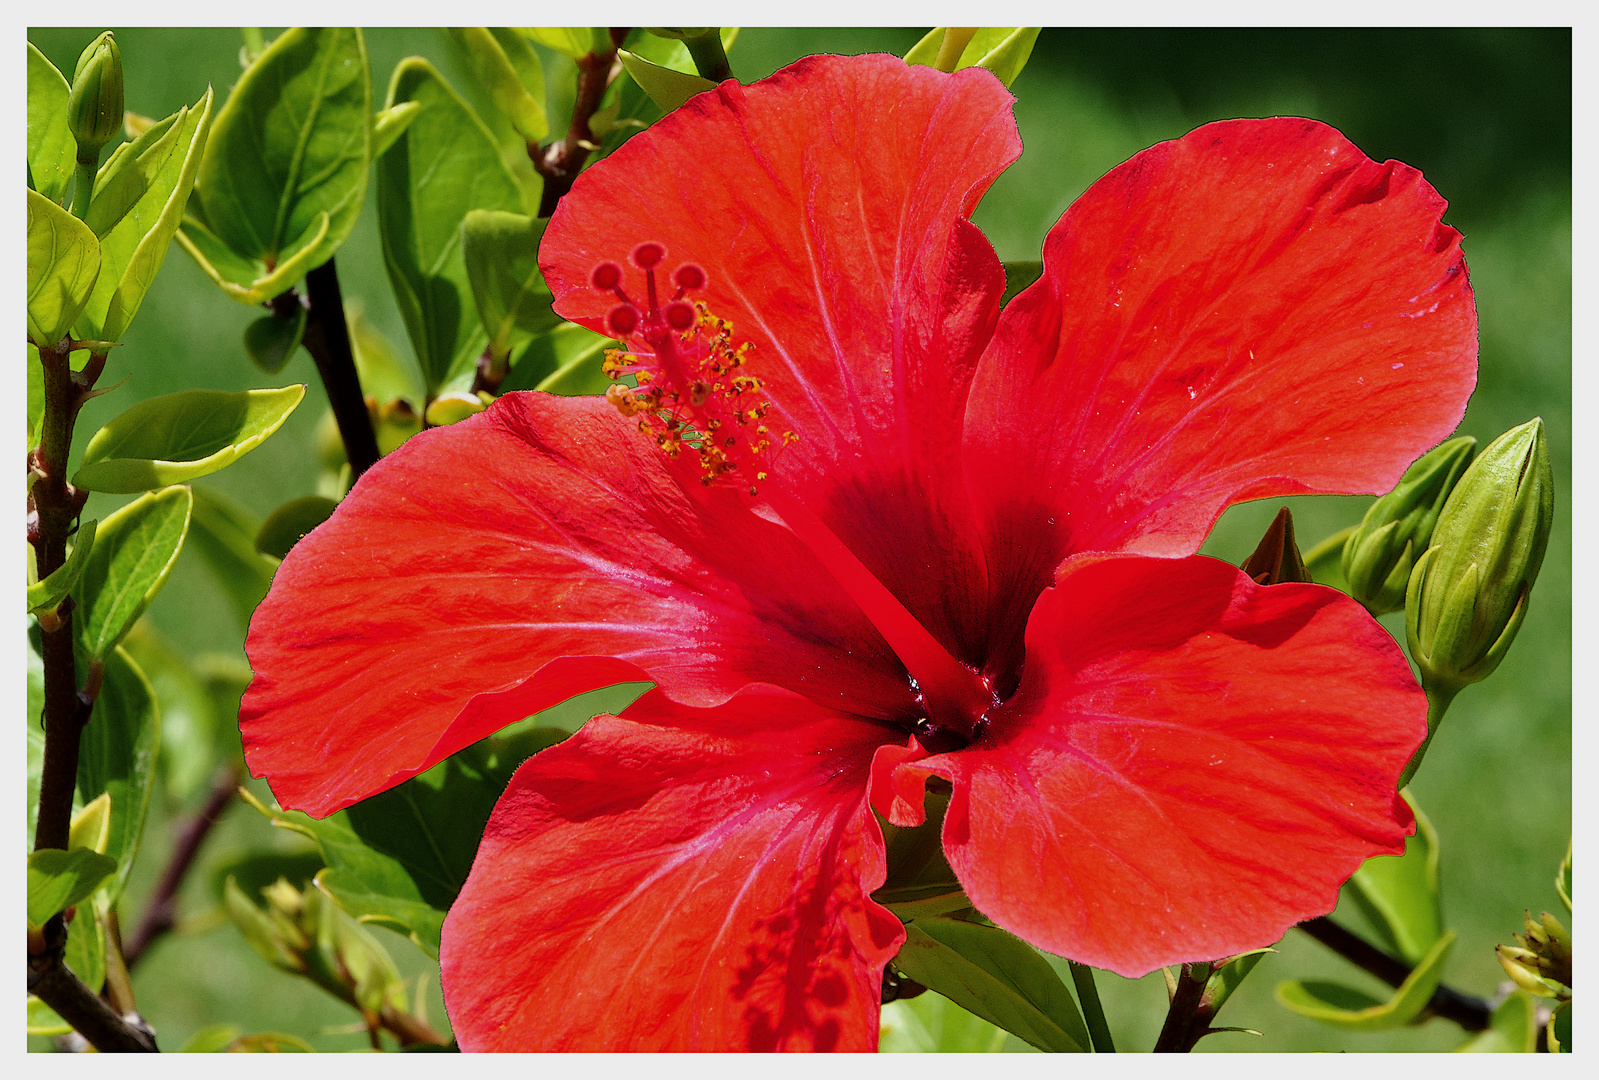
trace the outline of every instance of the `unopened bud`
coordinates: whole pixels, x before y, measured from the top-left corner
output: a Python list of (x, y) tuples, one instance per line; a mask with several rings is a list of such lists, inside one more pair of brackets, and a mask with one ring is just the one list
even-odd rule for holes
[(1404, 609), (1406, 590), (1416, 559), (1429, 547), (1440, 511), (1477, 451), (1476, 439), (1468, 436), (1448, 440), (1421, 457), (1407, 470), (1396, 487), (1371, 505), (1360, 525), (1345, 543), (1341, 564), (1350, 594), (1376, 615)]
[(1538, 418), (1505, 433), (1483, 450), (1462, 476), (1438, 517), (1430, 548), (1417, 561), (1406, 594), (1407, 636), (1412, 654), (1429, 689), (1450, 693), (1488, 676), (1502, 660), (1526, 615), (1528, 596), (1543, 561), (1553, 517), (1553, 484), (1543, 423)]
[(1546, 997), (1556, 997), (1556, 988), (1539, 974), (1537, 956), (1528, 950), (1510, 946), (1498, 945), (1496, 951), (1499, 961), (1509, 978), (1520, 988), (1535, 995)]
[(124, 79), (119, 49), (111, 32), (106, 30), (81, 53), (75, 70), (68, 109), (69, 126), (78, 146), (78, 160), (95, 161), (101, 149), (122, 129), (124, 122)]

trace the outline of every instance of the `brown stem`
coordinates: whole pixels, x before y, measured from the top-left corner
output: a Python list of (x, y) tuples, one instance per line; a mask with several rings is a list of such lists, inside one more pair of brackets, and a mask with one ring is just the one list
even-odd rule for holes
[[(1391, 986), (1398, 988), (1413, 971), (1411, 966), (1377, 948), (1324, 916), (1299, 924), (1299, 928), (1335, 952)], [(1434, 992), (1422, 1014), (1431, 1013), (1453, 1021), (1466, 1031), (1482, 1031), (1488, 1028), (1491, 1011), (1486, 1002), (1440, 984)]]
[(586, 161), (594, 143), (590, 122), (611, 82), (620, 71), (616, 48), (628, 30), (624, 28), (612, 28), (610, 48), (588, 54), (577, 62), (579, 74), (577, 92), (567, 136), (544, 147), (529, 146), (529, 153), (535, 168), (545, 180), (539, 215), (549, 218), (560, 198), (569, 191)]
[(100, 1052), (153, 1052), (158, 1050), (154, 1039), (147, 1029), (129, 1023), (66, 968), (61, 958), (65, 943), (64, 926), (59, 935), (60, 941), (41, 954), (28, 956), (28, 993), (38, 996)]
[(128, 967), (133, 967), (155, 941), (174, 927), (177, 919), (176, 896), (200, 849), (212, 828), (230, 803), (242, 778), (237, 765), (231, 764), (219, 769), (207, 801), (178, 832), (174, 850), (153, 896), (128, 941), (123, 954)]
[(1210, 963), (1182, 964), (1166, 1019), (1152, 1052), (1169, 1052), (1181, 1053), (1190, 1051), (1207, 1029), (1209, 1017), (1202, 1014), (1202, 999), (1212, 967)]
[(421, 1019), (407, 1012), (384, 1005), (379, 1018), (381, 1027), (391, 1032), (398, 1040), (402, 1047), (424, 1044), (442, 1046), (449, 1046), (450, 1039), (437, 1031)]
[(379, 454), (370, 414), (367, 409), (354, 360), (334, 258), (309, 272), (306, 278), (308, 317), (302, 342), (313, 357), (329, 399), (354, 479), (378, 461)]

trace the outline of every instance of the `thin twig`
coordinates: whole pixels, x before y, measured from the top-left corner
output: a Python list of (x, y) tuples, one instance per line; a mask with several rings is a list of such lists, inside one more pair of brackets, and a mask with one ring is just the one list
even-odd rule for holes
[(242, 778), (236, 764), (230, 764), (219, 769), (207, 801), (178, 831), (174, 850), (155, 892), (127, 943), (123, 956), (131, 969), (155, 941), (174, 927), (177, 920), (176, 897), (187, 874), (210, 831), (232, 800)]
[(559, 201), (571, 188), (595, 144), (590, 122), (610, 84), (620, 71), (616, 48), (626, 35), (628, 28), (611, 28), (609, 47), (587, 55), (577, 61), (579, 75), (577, 92), (567, 136), (541, 148), (530, 144), (528, 151), (533, 164), (544, 180), (539, 216), (550, 217)]
[[(1411, 975), (1413, 968), (1403, 961), (1391, 956), (1324, 916), (1299, 924), (1299, 928), (1335, 952), (1391, 986), (1398, 988)], [(1431, 1013), (1452, 1021), (1465, 1030), (1473, 1032), (1487, 1030), (1491, 1012), (1487, 1002), (1439, 984), (1422, 1014)]]
[(49, 948), (41, 955), (30, 955), (28, 959), (28, 993), (38, 996), (100, 1052), (153, 1052), (158, 1049), (149, 1030), (131, 1024), (73, 974), (60, 960), (65, 938), (64, 927), (59, 948)]
[(357, 478), (380, 459), (376, 439), (356, 368), (334, 258), (329, 258), (327, 262), (309, 272), (306, 278), (308, 317), (302, 342), (313, 357), (329, 399), (352, 472), (352, 479)]
[(1198, 1040), (1195, 1032), (1196, 1026), (1201, 1034), (1208, 1025), (1208, 1018), (1201, 1015), (1201, 1006), (1204, 993), (1212, 968), (1211, 964), (1202, 962), (1195, 964), (1182, 964), (1166, 1019), (1152, 1052), (1188, 1052)]

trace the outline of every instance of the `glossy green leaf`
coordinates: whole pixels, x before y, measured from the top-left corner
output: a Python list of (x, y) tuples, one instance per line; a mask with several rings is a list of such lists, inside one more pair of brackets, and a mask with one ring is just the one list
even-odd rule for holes
[(1517, 990), (1511, 993), (1491, 1014), (1488, 1029), (1475, 1035), (1458, 1048), (1456, 1052), (1481, 1053), (1532, 1053), (1536, 1051), (1537, 1037), (1537, 999), (1524, 991)]
[(1001, 302), (1002, 307), (1008, 305), (1015, 295), (1033, 284), (1042, 276), (1043, 264), (1037, 261), (1029, 262), (1005, 262), (1002, 267), (1006, 278), (1006, 283)]
[(106, 973), (106, 953), (105, 920), (97, 902), (91, 901), (80, 904), (70, 925), (63, 959), (69, 969), (94, 992), (98, 993), (104, 985)]
[(428, 955), (437, 957), (445, 909), (426, 902), (414, 878), (399, 861), (370, 847), (352, 830), (345, 811), (317, 821), (300, 812), (269, 808), (246, 792), (244, 798), (276, 825), (299, 833), (315, 841), (327, 867), (317, 875), (317, 881), (346, 911), (360, 921), (381, 923), (411, 937)]
[(337, 505), (334, 500), (320, 496), (307, 496), (286, 503), (271, 514), (263, 524), (255, 539), (255, 549), (265, 555), (280, 559), (284, 558), (290, 549), (310, 532), (329, 518)]
[(29, 995), (27, 999), (27, 1020), (26, 1033), (30, 1035), (52, 1036), (69, 1034), (74, 1029), (38, 998)]
[(1556, 1053), (1573, 1053), (1572, 1030), (1572, 1001), (1568, 999), (1555, 1007), (1547, 1026), (1547, 1040), (1549, 1052)]
[(715, 88), (715, 83), (696, 74), (686, 74), (654, 63), (626, 50), (619, 50), (618, 55), (628, 73), (640, 87), (663, 112), (671, 112), (695, 95)]
[(1368, 918), (1384, 934), (1384, 943), (1409, 963), (1416, 964), (1430, 951), (1444, 930), (1438, 887), (1439, 844), (1436, 831), (1407, 791), (1401, 793), (1415, 813), (1417, 827), (1402, 856), (1380, 856), (1367, 860), (1349, 881), (1350, 894)]
[(85, 804), (102, 794), (110, 794), (112, 807), (106, 852), (116, 862), (117, 874), (107, 886), (112, 903), (120, 895), (137, 855), (157, 768), (161, 734), (160, 712), (150, 682), (126, 650), (118, 647), (105, 656), (102, 688), (81, 739), (77, 791)]
[(176, 800), (187, 800), (205, 787), (219, 761), (219, 718), (207, 688), (195, 673), (188, 660), (154, 630), (149, 619), (138, 622), (121, 645), (147, 677), (160, 708), (161, 730), (159, 768), (166, 793)]
[(97, 889), (117, 868), (116, 860), (86, 848), (68, 850), (42, 849), (27, 856), (27, 917), (30, 924), (40, 927), (55, 914), (82, 901)]
[(288, 317), (281, 318), (270, 314), (255, 320), (246, 328), (243, 341), (246, 352), (254, 364), (268, 375), (276, 375), (294, 355), (301, 345), (308, 319), (308, 310), (302, 305), (296, 305)]
[[(602, 101), (602, 108), (590, 119), (590, 130), (602, 141), (602, 155), (612, 152), (626, 139), (663, 115), (664, 111), (624, 66), (624, 74), (613, 82)], [(632, 56), (664, 71), (663, 79), (669, 79), (672, 73), (700, 80), (694, 60), (683, 41), (647, 34), (636, 38), (628, 52)], [(731, 49), (738, 35), (739, 27), (721, 27), (720, 32), (724, 52)]]
[(910, 999), (891, 1002), (882, 1008), (879, 1047), (880, 1053), (992, 1053), (1004, 1049), (1009, 1037), (1006, 1031), (967, 1011), (940, 994), (928, 992)]
[(415, 365), (366, 317), (364, 304), (358, 299), (351, 299), (345, 304), (346, 322), (349, 330), (355, 362), (363, 391), (384, 404), (403, 398), (419, 411), (426, 396)]
[(576, 61), (595, 51), (597, 38), (595, 28), (583, 27), (544, 27), (540, 28), (516, 28), (530, 40), (550, 48)]
[(58, 204), (63, 203), (69, 191), (74, 172), (76, 147), (67, 120), (70, 86), (64, 77), (30, 41), (27, 47), (27, 166), (35, 189), (46, 198)]
[(236, 1025), (223, 1023), (208, 1026), (196, 1031), (177, 1051), (181, 1053), (214, 1053), (223, 1052), (241, 1035), (241, 1029)]
[(1379, 1031), (1400, 1027), (1411, 1022), (1428, 1003), (1440, 980), (1443, 968), (1456, 938), (1455, 931), (1445, 931), (1428, 953), (1387, 1001), (1380, 1001), (1367, 994), (1336, 984), (1317, 981), (1285, 981), (1276, 987), (1276, 999), (1292, 1012), (1345, 1030), (1358, 1031)]
[[(477, 27), (450, 28), (449, 33), (464, 54), (471, 69), (488, 94), (491, 101), (506, 117), (524, 142), (537, 144), (549, 133), (549, 126), (542, 103), (535, 99), (501, 43), (487, 28)], [(542, 84), (542, 70), (538, 76)]]
[(1209, 976), (1201, 1001), (1208, 1009), (1210, 1016), (1214, 1017), (1237, 988), (1265, 956), (1276, 951), (1270, 948), (1263, 948), (1233, 957)]
[[(355, 224), (365, 194), (372, 142), (372, 100), (365, 42), (359, 29), (296, 27), (277, 38), (242, 76), (217, 118), (199, 173), (198, 197), (208, 229), (237, 254), (270, 265), (286, 263), (293, 254), (307, 252), (305, 269), (319, 265), (336, 252)], [(325, 231), (318, 223), (326, 215)]]
[(28, 646), (25, 675), (26, 681), (26, 759), (27, 835), (30, 844), (36, 832), (40, 781), (42, 770), (44, 743), (42, 716), (44, 701), (44, 690), (41, 633), (36, 621), (29, 619)]
[(325, 213), (318, 216), (301, 239), (291, 246), (291, 253), (275, 265), (241, 256), (229, 248), (194, 217), (186, 217), (177, 235), (178, 242), (195, 260), (200, 267), (227, 295), (240, 302), (253, 306), (277, 296), (325, 260), (320, 246), (329, 228), (329, 218)]
[(537, 262), (538, 246), (548, 220), (497, 210), (473, 210), (465, 215), (462, 225), (462, 243), (465, 266), (477, 312), (488, 335), (488, 345), (496, 359), (508, 359), (511, 352), (524, 346), (536, 334), (552, 330), (564, 322), (552, 309), (553, 298), (542, 277)]
[(42, 349), (53, 347), (68, 333), (86, 304), (100, 272), (101, 257), (97, 238), (89, 227), (43, 195), (29, 189), (27, 196), (27, 310), (29, 339)]
[(104, 169), (86, 220), (100, 238), (102, 270), (77, 327), (81, 337), (116, 341), (121, 339), (160, 269), (182, 220), (205, 150), (212, 123), (212, 94), (209, 88), (199, 101), (152, 127), (131, 144), (124, 144), (117, 161)]
[(255, 448), (279, 428), (304, 397), (305, 385), (295, 384), (288, 387), (245, 391), (188, 390), (153, 398), (137, 404), (97, 431), (86, 447), (73, 483), (91, 490), (128, 493), (185, 482), (222, 469)]
[(891, 965), (897, 970), (954, 1001), (958, 1005), (1048, 1052), (1087, 1052), (1091, 1039), (1073, 998), (1047, 961), (1028, 945), (1002, 929), (954, 919), (937, 917), (916, 920), (906, 925), (907, 939)]
[(32, 451), (39, 443), (44, 405), (44, 379), (42, 363), (36, 346), (31, 341), (26, 344), (27, 354), (26, 383), (26, 401), (28, 432), (28, 450)]
[(193, 490), (194, 503), (191, 526), (191, 542), (202, 558), (211, 568), (239, 617), (241, 626), (247, 626), (251, 616), (269, 589), (275, 570), (275, 566), (256, 551), (254, 543), (260, 528), (259, 520), (245, 508), (210, 488), (198, 487)]
[(604, 374), (602, 364), (605, 350), (616, 347), (615, 341), (574, 324), (563, 324), (551, 332), (535, 337), (515, 359), (511, 372), (500, 391), (534, 389), (566, 395), (603, 394), (612, 381)]
[(519, 178), (507, 164), (490, 130), (424, 59), (410, 58), (396, 68), (387, 99), (388, 106), (414, 100), (424, 106), (415, 121), (378, 163), (379, 227), (387, 270), (429, 394), (442, 390), (468, 388), (488, 339), (476, 312), (461, 239), (461, 225), (468, 212), (481, 208), (536, 215), (538, 182), (524, 153), (520, 162), (531, 179)]
[(83, 523), (78, 530), (64, 564), (44, 579), (28, 586), (27, 591), (28, 610), (54, 609), (76, 583), (85, 566), (92, 548), (98, 523), (93, 520)]
[(89, 561), (72, 592), (78, 606), (74, 623), (81, 649), (92, 659), (105, 659), (164, 584), (184, 542), (193, 501), (189, 488), (176, 487), (146, 494), (109, 515), (100, 523)]
[(409, 126), (422, 107), (416, 102), (405, 102), (393, 107), (381, 110), (373, 116), (373, 133), (372, 156), (374, 161), (384, 154)]

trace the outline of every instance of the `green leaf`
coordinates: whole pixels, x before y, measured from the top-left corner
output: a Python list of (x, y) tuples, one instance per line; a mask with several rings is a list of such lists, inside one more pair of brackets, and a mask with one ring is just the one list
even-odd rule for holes
[(485, 410), (484, 400), (477, 395), (456, 391), (439, 395), (429, 406), (424, 415), (427, 425), (431, 427), (449, 426)]
[(463, 218), (462, 239), (464, 261), (476, 308), (489, 339), (489, 347), (496, 359), (507, 360), (511, 352), (524, 346), (536, 334), (552, 330), (564, 322), (552, 309), (553, 298), (539, 271), (536, 252), (548, 220), (497, 210), (472, 210)]
[(1438, 884), (1439, 845), (1436, 831), (1407, 791), (1401, 793), (1416, 814), (1417, 831), (1407, 842), (1403, 856), (1381, 856), (1367, 860), (1348, 882), (1351, 895), (1372, 923), (1385, 935), (1386, 943), (1411, 965), (1418, 963), (1432, 948), (1444, 931)]
[(27, 343), (26, 394), (28, 431), (28, 450), (32, 451), (40, 441), (42, 416), (44, 409), (44, 377), (42, 364), (37, 347), (31, 341)]
[(41, 350), (55, 346), (69, 331), (88, 300), (100, 272), (101, 260), (99, 242), (89, 227), (37, 191), (27, 191), (27, 294), (28, 336)]
[(1019, 27), (1015, 28), (984, 28), (977, 33), (962, 57), (962, 67), (967, 66), (967, 56), (976, 55), (970, 66), (977, 66), (993, 72), (1008, 89), (1024, 68), (1029, 59), (1041, 29), (1037, 27)]
[(106, 972), (106, 954), (105, 921), (96, 901), (80, 904), (69, 929), (64, 956), (65, 963), (73, 973), (93, 991), (98, 993), (104, 985)]
[(373, 133), (372, 156), (374, 161), (381, 157), (409, 126), (422, 107), (417, 102), (406, 102), (377, 112), (373, 118)]
[(346, 301), (345, 312), (356, 366), (363, 391), (383, 404), (405, 398), (418, 412), (426, 396), (415, 367), (364, 314), (364, 305), (358, 298)]
[(301, 345), (308, 318), (308, 310), (302, 305), (296, 305), (290, 315), (282, 318), (270, 314), (254, 320), (246, 329), (243, 340), (246, 351), (253, 363), (267, 374), (276, 376), (294, 355)]
[(411, 937), (429, 956), (437, 957), (445, 909), (436, 907), (425, 901), (415, 881), (399, 861), (368, 847), (350, 827), (345, 811), (317, 821), (300, 812), (269, 808), (247, 792), (243, 793), (247, 801), (276, 825), (301, 834), (316, 842), (327, 867), (316, 876), (319, 886), (332, 895), (345, 910), (359, 921), (381, 923)]
[(209, 87), (201, 99), (148, 130), (134, 142), (119, 148), (118, 168), (108, 162), (86, 220), (100, 238), (102, 270), (79, 323), (80, 336), (113, 341), (121, 339), (160, 269), (180, 224), (201, 164), (212, 122), (212, 94)]
[(1572, 843), (1568, 839), (1568, 850), (1557, 872), (1555, 884), (1559, 896), (1569, 913), (1572, 909)]
[(27, 857), (27, 919), (34, 926), (41, 926), (57, 913), (82, 901), (97, 889), (117, 868), (116, 860), (87, 848), (79, 848), (68, 851), (57, 849), (40, 849)]
[(1303, 554), (1303, 563), (1315, 582), (1348, 593), (1349, 585), (1342, 568), (1342, 555), (1346, 542), (1359, 526), (1355, 524), (1349, 526), (1330, 535)]
[(27, 1034), (32, 1035), (51, 1036), (67, 1034), (75, 1030), (38, 998), (29, 995), (27, 999)]
[(223, 1023), (208, 1026), (196, 1031), (177, 1051), (181, 1053), (216, 1053), (225, 1051), (241, 1034), (241, 1029), (236, 1025)]
[(233, 1053), (314, 1053), (315, 1049), (303, 1039), (295, 1035), (275, 1032), (266, 1032), (239, 1037), (227, 1047), (226, 1052)]
[(337, 505), (334, 500), (320, 496), (307, 496), (286, 503), (271, 514), (263, 524), (255, 539), (255, 549), (263, 554), (282, 560), (297, 542), (330, 517)]
[(579, 60), (596, 50), (596, 33), (592, 27), (544, 27), (540, 28), (517, 28), (519, 32), (532, 41), (550, 48), (574, 60)]
[(1277, 950), (1270, 948), (1261, 948), (1234, 957), (1211, 974), (1208, 979), (1201, 1000), (1208, 1009), (1210, 1016), (1214, 1017), (1241, 983), (1265, 956)]
[(1554, 1010), (1547, 1025), (1547, 1037), (1549, 1053), (1573, 1053), (1572, 1032), (1572, 1000), (1562, 1001)]
[(892, 1002), (882, 1008), (879, 1053), (993, 1053), (1003, 1049), (1008, 1039), (1007, 1032), (962, 1008), (939, 993), (924, 993), (914, 998)]
[(907, 940), (891, 964), (897, 970), (957, 1003), (962, 1007), (1048, 1052), (1086, 1052), (1090, 1045), (1089, 1033), (1072, 997), (1050, 965), (1035, 950), (1003, 929), (937, 916), (906, 923)]
[(1017, 294), (1034, 283), (1042, 276), (1043, 268), (1042, 262), (1009, 262), (1001, 264), (1007, 281), (1001, 300), (1001, 307), (1008, 305)]
[(102, 688), (81, 739), (77, 791), (85, 804), (102, 794), (110, 794), (112, 808), (106, 852), (115, 861), (117, 874), (108, 885), (109, 900), (114, 902), (125, 885), (138, 850), (157, 767), (161, 724), (160, 712), (149, 681), (126, 650), (118, 647), (106, 655)]
[(44, 701), (44, 689), (41, 632), (36, 622), (30, 618), (28, 630), (28, 649), (26, 663), (26, 744), (27, 834), (30, 844), (36, 832), (40, 781), (42, 770), (44, 743), (42, 716)]
[(27, 56), (27, 165), (35, 189), (46, 198), (58, 204), (64, 203), (74, 174), (76, 146), (67, 121), (70, 86), (64, 77), (30, 41)]
[(1537, 1007), (1536, 998), (1524, 991), (1517, 990), (1511, 993), (1491, 1014), (1488, 1029), (1475, 1035), (1458, 1048), (1456, 1052), (1483, 1053), (1532, 1053), (1536, 1051), (1537, 1036), (1536, 1021)]
[(474, 377), (476, 361), (489, 341), (475, 310), (461, 239), (461, 223), (469, 211), (480, 209), (536, 214), (538, 181), (523, 153), (521, 162), (531, 180), (519, 180), (505, 161), (490, 130), (424, 59), (410, 58), (397, 66), (388, 92), (388, 105), (417, 100), (424, 107), (416, 120), (379, 162), (377, 179), (380, 234), (389, 277), (430, 396), (440, 390), (466, 389)]
[(90, 559), (72, 593), (78, 605), (74, 623), (81, 648), (92, 659), (105, 659), (160, 590), (180, 551), (187, 531), (193, 499), (188, 488), (174, 487), (145, 495), (112, 513), (99, 525)]
[(640, 87), (663, 112), (669, 112), (679, 107), (696, 94), (715, 88), (715, 83), (696, 74), (687, 74), (655, 64), (633, 53), (619, 49), (618, 55), (628, 73)]
[(296, 27), (277, 38), (243, 75), (217, 118), (200, 170), (197, 188), (205, 225), (228, 247), (241, 256), (279, 267), (300, 251), (305, 270), (321, 264), (333, 255), (349, 234), (359, 214), (367, 182), (372, 138), (372, 104), (367, 55), (360, 29)]
[(198, 487), (193, 490), (194, 503), (191, 525), (191, 541), (203, 559), (211, 568), (239, 617), (241, 626), (247, 626), (251, 616), (269, 589), (275, 570), (275, 566), (256, 551), (255, 542), (261, 524), (249, 511), (230, 499), (208, 488)]
[(88, 444), (72, 483), (98, 492), (129, 493), (180, 483), (220, 470), (257, 446), (278, 429), (304, 398), (305, 385), (295, 384), (288, 387), (245, 391), (189, 390), (152, 398), (131, 408), (97, 431)]
[(74, 544), (63, 565), (44, 579), (28, 586), (27, 593), (28, 608), (30, 612), (45, 609), (53, 610), (70, 591), (83, 571), (92, 548), (97, 527), (97, 521), (92, 520), (82, 524), (78, 530)]
[(204, 788), (221, 756), (218, 714), (206, 686), (195, 674), (189, 662), (152, 628), (149, 620), (141, 620), (124, 640), (122, 647), (146, 675), (160, 708), (161, 722), (159, 764), (165, 790), (174, 800), (186, 800)]
[(602, 362), (605, 350), (616, 347), (615, 341), (569, 322), (533, 339), (515, 360), (511, 373), (501, 387), (501, 391), (533, 389), (566, 395), (596, 394), (604, 392), (612, 382), (603, 372)]
[(1445, 931), (1410, 975), (1386, 1002), (1337, 984), (1317, 981), (1285, 981), (1276, 987), (1278, 1002), (1293, 1012), (1345, 1030), (1370, 1032), (1397, 1028), (1409, 1023), (1425, 1008), (1440, 980), (1443, 968), (1456, 938), (1455, 931)]
[[(534, 98), (500, 40), (486, 28), (478, 27), (449, 28), (450, 35), (461, 48), (473, 72), (488, 93), (490, 100), (507, 118), (524, 142), (536, 144), (548, 134), (549, 126), (542, 103)], [(542, 86), (542, 71), (538, 71), (539, 85)]]

